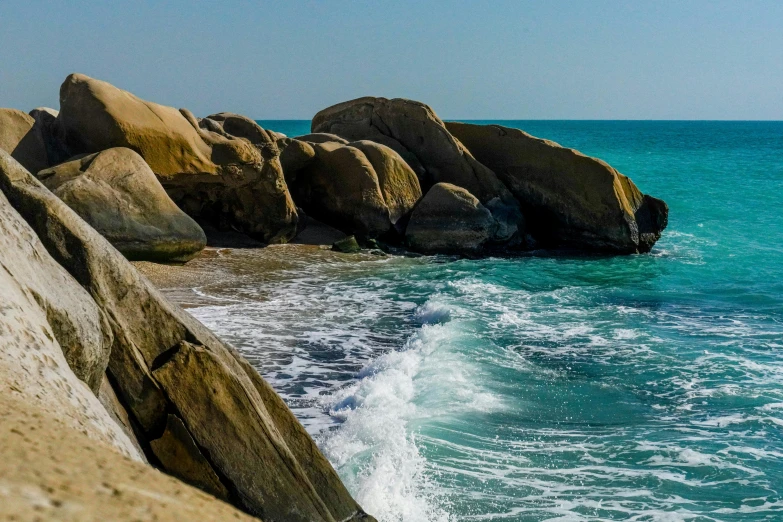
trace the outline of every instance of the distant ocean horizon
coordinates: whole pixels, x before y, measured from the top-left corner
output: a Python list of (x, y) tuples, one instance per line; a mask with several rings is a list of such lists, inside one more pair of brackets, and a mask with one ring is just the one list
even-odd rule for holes
[[(670, 208), (669, 226), (650, 254), (615, 257), (542, 257), (472, 260), (437, 257), (357, 260), (285, 258), (293, 267), (272, 282), (260, 271), (217, 289), (199, 288), (215, 302), (189, 311), (239, 349), (277, 389), (316, 440), (362, 506), (382, 522), (457, 521), (630, 520), (783, 520), (783, 121), (543, 120), (460, 120), (514, 127), (604, 160), (633, 179), (642, 191), (665, 200)], [(310, 133), (310, 120), (258, 120), (263, 127), (293, 136)]]

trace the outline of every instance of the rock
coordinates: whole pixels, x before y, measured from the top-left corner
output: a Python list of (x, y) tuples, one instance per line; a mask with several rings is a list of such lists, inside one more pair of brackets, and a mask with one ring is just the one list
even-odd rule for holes
[(332, 250), (344, 253), (357, 253), (361, 251), (361, 248), (356, 239), (355, 236), (348, 236), (348, 237), (335, 241), (332, 246)]
[(365, 97), (335, 105), (319, 112), (312, 120), (312, 132), (333, 133), (351, 141), (360, 140), (370, 140), (387, 146), (399, 153), (418, 175), (424, 192), (435, 183), (446, 182), (464, 188), (477, 197), (485, 206), (489, 205), (499, 225), (496, 229), (494, 241), (506, 241), (521, 233), (524, 223), (518, 204), (510, 192), (491, 170), (477, 161), (463, 145), (449, 133), (443, 123), (429, 106), (419, 102), (403, 99), (393, 99)]
[(365, 237), (374, 237), (384, 234), (392, 228), (389, 210), (379, 185), (378, 177), (371, 163), (359, 149), (337, 143), (314, 144), (315, 159), (303, 169), (296, 173), (296, 181), (292, 188), (295, 201), (309, 214), (320, 220), (345, 232)]
[(119, 147), (82, 157), (39, 172), (38, 177), (44, 184), (129, 259), (171, 262), (184, 262), (191, 258), (206, 246), (206, 237), (199, 225), (172, 202), (152, 171), (140, 156), (132, 150)]
[(169, 302), (117, 251), (85, 222), (6, 154), (0, 152), (0, 188), (37, 233), (50, 254), (87, 290), (103, 312), (109, 317), (114, 339), (109, 365), (110, 378), (133, 422), (137, 423), (142, 442), (160, 439), (166, 431), (170, 415), (176, 416), (230, 495), (231, 502), (249, 512), (262, 515), (267, 520), (331, 522), (365, 516), (307, 434), (288, 440), (284, 437), (298, 422), (288, 408), (259, 391), (265, 384), (233, 348), (223, 343), (191, 316)]
[(549, 247), (563, 247), (622, 253), (645, 252), (650, 250), (667, 224), (668, 208), (664, 202), (641, 193), (632, 181), (604, 162), (546, 140), (536, 138), (520, 130), (494, 125), (478, 125), (459, 123), (446, 123), (447, 128), (470, 149), (477, 159), (495, 171), (521, 203), (531, 234), (543, 245)]
[(258, 520), (219, 500), (139, 462), (135, 462), (121, 455), (111, 446), (96, 441), (82, 430), (71, 426), (61, 413), (44, 410), (11, 392), (4, 392), (0, 397), (0, 475), (2, 482), (0, 493), (0, 520), (30, 521), (39, 520), (67, 522), (136, 521), (178, 522), (184, 520), (249, 522)]
[[(14, 285), (31, 297), (42, 311), (55, 340), (73, 372), (97, 394), (108, 363), (112, 342), (112, 335), (105, 317), (86, 291), (60, 266), (49, 255), (36, 235), (0, 193), (0, 263), (6, 276), (13, 278)], [(23, 344), (19, 349), (27, 349)]]
[(35, 172), (48, 166), (46, 148), (39, 133), (33, 130), (35, 119), (20, 110), (0, 108), (0, 149), (4, 150), (10, 154), (28, 170)]
[(389, 147), (373, 142), (365, 140), (361, 140), (349, 144), (364, 153), (376, 172), (380, 188), (389, 211), (391, 223), (402, 233), (405, 228), (409, 214), (422, 196), (421, 186), (415, 173), (400, 155)]
[[(57, 165), (72, 157), (66, 146), (64, 135), (58, 120), (59, 111), (50, 108), (40, 107), (29, 112), (29, 115), (35, 120), (33, 131), (38, 133), (46, 151), (46, 166)], [(31, 171), (34, 174), (40, 171), (35, 169)]]
[(60, 91), (61, 109), (58, 120), (71, 154), (99, 152), (113, 147), (127, 147), (140, 154), (157, 176), (173, 201), (192, 217), (211, 222), (223, 228), (237, 228), (249, 235), (271, 243), (286, 242), (296, 234), (298, 215), (287, 189), (279, 161), (279, 152), (273, 137), (268, 136), (268, 143), (252, 144), (246, 139), (202, 129), (196, 119), (186, 110), (178, 110), (142, 100), (107, 83), (77, 74), (71, 74), (64, 82)]
[(296, 140), (310, 143), (315, 144), (331, 143), (348, 144), (348, 140), (334, 134), (326, 133), (312, 133), (305, 135), (299, 136), (295, 138)]
[(464, 254), (477, 254), (493, 236), (497, 225), (489, 210), (474, 196), (463, 188), (448, 183), (438, 183), (431, 188), (414, 210), (406, 231), (406, 241), (413, 250), (428, 254), (441, 253)]
[[(4, 194), (0, 193), (0, 319), (0, 411), (10, 403), (23, 405), (24, 413), (36, 411), (57, 418), (62, 424), (80, 432), (92, 443), (98, 441), (131, 458), (142, 459), (128, 438), (103, 408), (95, 395), (100, 385), (102, 371), (108, 360), (111, 338), (98, 308), (87, 293), (48, 253), (32, 229), (12, 207)], [(0, 452), (4, 453), (0, 466), (7, 465), (10, 457), (18, 466), (32, 465), (0, 441)], [(6, 437), (11, 419), (3, 410), (0, 414), (0, 437)], [(47, 443), (41, 434), (25, 432), (22, 436), (41, 443)], [(0, 152), (0, 162), (11, 162), (21, 170), (21, 166), (4, 152)], [(4, 488), (8, 486), (9, 475), (0, 471)], [(7, 503), (0, 491), (0, 513)]]
[(282, 138), (278, 140), (278, 145), (281, 150), (280, 159), (281, 164), (287, 184), (290, 186), (295, 183), (297, 173), (311, 163), (315, 156), (315, 151), (312, 145), (307, 142), (289, 138)]

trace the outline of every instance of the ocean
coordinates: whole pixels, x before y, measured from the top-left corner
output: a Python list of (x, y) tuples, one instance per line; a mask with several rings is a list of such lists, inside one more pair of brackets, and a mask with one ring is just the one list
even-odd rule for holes
[[(621, 257), (545, 257), (469, 259), (354, 256), (284, 246), (265, 249), (265, 265), (254, 264), (252, 252), (233, 251), (238, 277), (222, 284), (194, 288), (203, 301), (189, 311), (241, 351), (272, 384), (312, 434), (360, 504), (382, 522), (634, 520), (645, 521), (783, 520), (783, 122), (571, 121), (485, 121), (518, 128), (603, 159), (634, 180), (642, 191), (666, 200), (670, 208), (669, 226), (650, 254)], [(293, 136), (309, 132), (309, 121), (260, 121), (261, 126)]]

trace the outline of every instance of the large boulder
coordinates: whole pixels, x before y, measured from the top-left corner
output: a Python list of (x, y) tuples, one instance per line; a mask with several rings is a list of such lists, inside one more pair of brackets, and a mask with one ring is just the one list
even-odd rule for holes
[(0, 149), (4, 150), (9, 153), (28, 170), (35, 172), (48, 166), (46, 148), (40, 133), (34, 127), (36, 120), (24, 112), (14, 109), (0, 108)]
[(52, 191), (129, 259), (142, 260), (184, 262), (191, 258), (206, 246), (206, 237), (199, 225), (173, 203), (149, 167), (138, 154), (128, 148), (112, 148), (101, 152), (81, 157), (39, 172), (38, 178)]
[(279, 152), (272, 137), (268, 147), (257, 147), (244, 138), (200, 128), (197, 120), (189, 112), (145, 101), (108, 83), (73, 73), (64, 82), (60, 91), (60, 113), (57, 120), (71, 154), (99, 152), (114, 147), (127, 147), (139, 153), (155, 173), (172, 199), (190, 215), (226, 227), (233, 227), (267, 242), (286, 242), (295, 235), (298, 216), (287, 189), (279, 161)]
[[(35, 233), (0, 191), (0, 322), (0, 409), (10, 403), (24, 404), (24, 411), (34, 411), (55, 417), (65, 426), (83, 433), (90, 440), (104, 443), (130, 458), (141, 461), (141, 456), (121, 429), (104, 409), (96, 396), (109, 356), (112, 340), (108, 322), (90, 296), (49, 254)], [(2, 430), (6, 430), (9, 420), (6, 412), (0, 412)], [(23, 433), (24, 437), (43, 442), (38, 433)], [(0, 491), (0, 512), (7, 502)], [(21, 170), (4, 152), (0, 152), (1, 161), (11, 160)], [(8, 476), (0, 472), (6, 488)], [(6, 449), (5, 443), (0, 443), (0, 448)]]
[[(8, 155), (0, 151), (0, 189), (38, 235), (51, 256), (80, 283), (109, 318), (114, 341), (109, 362), (109, 376), (136, 427), (143, 444), (149, 444), (153, 457), (157, 447), (163, 469), (186, 480), (218, 478), (228, 501), (267, 520), (314, 521), (371, 520), (354, 501), (335, 472), (289, 410), (235, 350), (222, 342), (191, 316), (166, 300), (117, 250)], [(214, 475), (205, 474), (206, 465), (214, 471)]]
[(420, 183), (415, 173), (399, 154), (392, 149), (380, 144), (366, 140), (359, 140), (349, 145), (360, 150), (370, 162), (377, 175), (380, 188), (390, 213), (390, 221), (402, 232), (407, 217), (422, 196)]
[(522, 206), (529, 231), (544, 246), (627, 253), (649, 251), (660, 236), (668, 221), (668, 207), (663, 201), (641, 193), (633, 182), (606, 163), (550, 141), (536, 138), (520, 130), (494, 125), (480, 125), (461, 123), (447, 123), (446, 127), (484, 164), (491, 168), (509, 188)]
[(494, 235), (497, 224), (491, 213), (478, 199), (463, 188), (447, 183), (438, 183), (431, 188), (415, 208), (411, 216), (406, 232), (406, 241), (411, 249), (426, 254), (444, 253), (449, 254), (478, 254)]
[(297, 179), (292, 187), (295, 201), (309, 214), (324, 222), (341, 230), (364, 237), (377, 237), (386, 233), (391, 229), (390, 213), (379, 185), (378, 177), (371, 163), (359, 149), (337, 143), (314, 144), (315, 158), (303, 169), (288, 177)]
[(412, 100), (365, 97), (332, 106), (319, 112), (312, 120), (312, 132), (333, 133), (350, 141), (369, 140), (388, 146), (400, 154), (417, 174), (425, 191), (435, 183), (446, 182), (464, 188), (474, 195), (492, 212), (499, 224), (495, 232), (495, 241), (506, 241), (519, 233), (524, 224), (517, 202), (509, 191), (491, 170), (477, 161), (465, 147), (449, 133), (444, 124), (429, 106)]

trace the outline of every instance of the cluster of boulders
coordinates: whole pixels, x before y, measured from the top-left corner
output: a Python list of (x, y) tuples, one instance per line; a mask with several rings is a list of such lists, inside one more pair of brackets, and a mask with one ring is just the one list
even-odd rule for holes
[(129, 258), (185, 262), (207, 244), (200, 224), (214, 229), (238, 231), (265, 243), (290, 242), (311, 223), (324, 223), (365, 242), (375, 240), (422, 253), (450, 253), (474, 255), (541, 249), (628, 253), (649, 251), (667, 224), (668, 208), (663, 201), (641, 193), (631, 180), (604, 162), (514, 129), (500, 126), (442, 122), (428, 105), (404, 99), (362, 98), (333, 106), (318, 113), (312, 121), (312, 134), (292, 138), (264, 129), (248, 117), (223, 112), (198, 119), (188, 111), (150, 103), (107, 83), (74, 73), (65, 80), (60, 91), (60, 112), (40, 107), (29, 114), (0, 108), (0, 148), (7, 151)]

